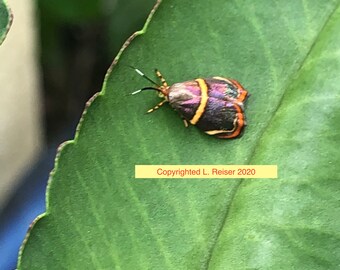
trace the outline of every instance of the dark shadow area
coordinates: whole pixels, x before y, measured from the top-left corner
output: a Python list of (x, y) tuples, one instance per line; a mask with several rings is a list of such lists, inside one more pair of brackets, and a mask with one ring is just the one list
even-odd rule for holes
[(12, 195), (0, 215), (0, 270), (15, 269), (17, 261), (17, 254), (29, 226), (36, 216), (45, 211), (45, 192), (49, 173), (53, 169), (55, 156), (57, 148), (62, 142), (73, 139), (76, 126), (84, 108), (86, 101), (95, 93), (101, 90), (105, 74), (107, 70), (124, 41), (134, 32), (142, 28), (147, 17), (156, 0), (130, 1), (119, 0), (115, 1), (96, 0), (72, 1), (67, 0), (53, 1), (37, 0), (37, 24), (41, 26), (38, 31), (39, 35), (40, 63), (41, 67), (43, 105), (44, 132), (47, 144), (37, 163), (22, 178), (19, 186)]

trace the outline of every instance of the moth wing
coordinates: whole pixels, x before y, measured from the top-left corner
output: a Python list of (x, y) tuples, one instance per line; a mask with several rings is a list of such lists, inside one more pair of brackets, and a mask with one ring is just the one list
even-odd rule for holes
[(208, 86), (209, 92), (209, 96), (212, 97), (228, 101), (232, 101), (237, 102), (241, 104), (246, 100), (248, 95), (248, 91), (246, 91), (240, 83), (235, 80), (221, 77), (215, 77), (211, 78), (206, 78), (205, 80)]
[(220, 138), (230, 138), (237, 137), (241, 132), (246, 123), (245, 116), (242, 108), (238, 103), (217, 99), (210, 96), (206, 109), (204, 113), (196, 125), (199, 128), (206, 133), (210, 135), (214, 135)]

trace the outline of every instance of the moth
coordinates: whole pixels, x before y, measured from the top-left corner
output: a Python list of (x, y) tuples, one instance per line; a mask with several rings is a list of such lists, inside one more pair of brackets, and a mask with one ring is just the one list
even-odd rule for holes
[(137, 73), (155, 85), (152, 87), (145, 87), (132, 93), (134, 95), (143, 91), (150, 90), (157, 91), (163, 100), (147, 112), (150, 113), (156, 110), (168, 102), (173, 109), (179, 113), (183, 120), (186, 127), (190, 124), (194, 125), (207, 134), (222, 139), (236, 138), (241, 134), (246, 124), (246, 120), (244, 110), (244, 103), (249, 95), (247, 90), (237, 81), (233, 79), (216, 76), (208, 78), (199, 78), (192, 80), (176, 83), (169, 86), (161, 73), (156, 68), (155, 72), (161, 83), (160, 85), (148, 77), (138, 69), (134, 68)]

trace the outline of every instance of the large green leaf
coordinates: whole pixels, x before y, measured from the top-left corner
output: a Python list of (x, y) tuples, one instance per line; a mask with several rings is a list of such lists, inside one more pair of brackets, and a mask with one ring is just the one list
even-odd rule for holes
[(9, 9), (6, 4), (3, 0), (0, 0), (0, 45), (3, 42), (10, 27), (12, 20), (12, 14), (11, 14)]
[[(340, 16), (339, 1), (273, 1), (269, 0), (253, 1), (198, 1), (168, 0), (161, 4), (150, 24), (139, 33), (146, 33), (132, 42), (120, 56), (120, 63), (109, 71), (102, 91), (87, 108), (75, 139), (62, 147), (49, 183), (47, 198), (47, 212), (37, 219), (23, 248), (19, 264), (19, 269), (286, 269), (336, 269), (340, 263), (339, 229), (340, 225), (340, 175), (339, 164), (340, 112), (339, 108), (340, 62)], [(239, 79), (252, 95), (247, 105), (248, 127), (243, 137), (236, 140), (219, 140), (208, 136), (193, 127), (185, 129), (179, 116), (167, 106), (148, 116), (143, 113), (159, 100), (154, 93), (145, 93), (131, 97), (126, 94), (148, 84), (124, 64), (131, 64), (151, 73), (154, 67), (160, 68), (170, 83), (215, 75), (231, 77)], [(279, 180), (166, 179), (134, 179), (134, 164), (278, 164)]]

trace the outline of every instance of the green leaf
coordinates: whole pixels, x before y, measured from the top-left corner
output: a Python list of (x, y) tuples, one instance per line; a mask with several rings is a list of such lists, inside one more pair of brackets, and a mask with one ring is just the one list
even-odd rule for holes
[(2, 0), (0, 0), (0, 45), (1, 45), (5, 38), (12, 22), (12, 15), (8, 7), (4, 1)]
[[(66, 143), (58, 155), (47, 193), (47, 212), (37, 219), (21, 251), (19, 269), (276, 269), (336, 269), (340, 263), (339, 233), (340, 223), (340, 172), (339, 168), (340, 154), (338, 150), (340, 134), (339, 86), (340, 82), (340, 14), (339, 1), (270, 1), (191, 1), (174, 0), (162, 2), (149, 25), (138, 34), (145, 34), (137, 38), (119, 55), (108, 73), (101, 93), (92, 100), (84, 115), (74, 141)], [(131, 96), (126, 94), (149, 84), (125, 65), (131, 64), (150, 74), (155, 66), (163, 72), (169, 83), (216, 75), (234, 78), (240, 81), (252, 95), (246, 107), (248, 126), (243, 137), (236, 140), (220, 140), (207, 136), (194, 127), (185, 129), (179, 116), (167, 106), (150, 115), (144, 115), (145, 111), (159, 101), (154, 92)], [(134, 164), (278, 164), (279, 179), (193, 179), (134, 179)]]

